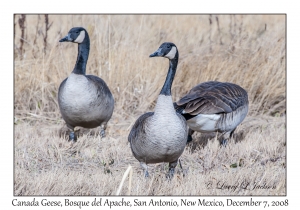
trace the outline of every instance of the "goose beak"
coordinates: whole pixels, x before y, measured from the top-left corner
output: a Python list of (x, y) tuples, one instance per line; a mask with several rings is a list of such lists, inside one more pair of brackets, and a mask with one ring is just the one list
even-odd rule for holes
[(68, 35), (63, 38), (60, 40), (58, 41), (61, 42), (69, 42), (73, 41), (70, 37), (69, 33)]
[(159, 57), (163, 56), (163, 53), (160, 51), (162, 50), (160, 47), (159, 49), (150, 55), (149, 57)]

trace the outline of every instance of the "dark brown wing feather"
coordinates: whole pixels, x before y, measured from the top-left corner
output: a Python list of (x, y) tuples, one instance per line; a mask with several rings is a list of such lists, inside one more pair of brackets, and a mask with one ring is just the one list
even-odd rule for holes
[(60, 106), (62, 98), (61, 99), (62, 95), (61, 97), (62, 92), (61, 92), (64, 87), (66, 82), (68, 78), (67, 78), (63, 80), (59, 87), (58, 94), (58, 102), (60, 109), (61, 107)]
[(214, 81), (209, 81), (198, 85), (191, 89), (189, 93), (179, 100), (174, 106), (177, 111), (178, 112), (182, 113), (183, 109), (187, 114), (193, 115), (204, 114), (208, 114), (229, 113), (235, 110), (239, 107), (244, 105), (248, 103), (248, 98), (247, 93), (244, 89), (237, 85), (232, 83), (225, 83)]
[(67, 78), (65, 79), (64, 79), (61, 83), (59, 87), (58, 93), (60, 93), (61, 90), (64, 86), (68, 78)]
[(142, 115), (137, 119), (130, 132), (128, 137), (128, 141), (131, 142), (131, 140), (137, 138), (139, 133), (142, 132), (144, 132), (144, 123), (145, 119), (146, 119), (154, 114), (154, 112), (148, 112)]
[(92, 82), (93, 82), (93, 84), (97, 87), (99, 95), (104, 93), (105, 94), (109, 96), (109, 97), (113, 97), (112, 94), (104, 80), (103, 80), (100, 78), (96, 76), (92, 75), (86, 75), (86, 78)]

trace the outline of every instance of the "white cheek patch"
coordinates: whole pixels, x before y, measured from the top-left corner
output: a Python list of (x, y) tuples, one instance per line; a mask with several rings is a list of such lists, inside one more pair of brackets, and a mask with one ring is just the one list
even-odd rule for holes
[(175, 46), (173, 46), (169, 53), (163, 57), (166, 57), (170, 59), (173, 59), (175, 57), (177, 50)]
[(78, 43), (82, 43), (85, 37), (85, 32), (86, 31), (82, 30), (79, 35), (74, 42)]

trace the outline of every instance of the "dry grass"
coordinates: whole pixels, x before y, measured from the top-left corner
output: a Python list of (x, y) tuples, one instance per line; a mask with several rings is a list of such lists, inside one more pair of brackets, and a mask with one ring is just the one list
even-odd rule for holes
[[(130, 164), (133, 168), (132, 181), (130, 195), (286, 195), (286, 161), (285, 114), (286, 110), (285, 33), (285, 15), (279, 15), (109, 15), (49, 15), (48, 19), (43, 15), (26, 15), (26, 19), (20, 19), (25, 23), (19, 24), (20, 15), (15, 16), (15, 159), (14, 195), (115, 195), (124, 173)], [(150, 178), (144, 179), (137, 160), (132, 156), (127, 140), (130, 128), (140, 114), (153, 110), (157, 97), (164, 81), (168, 65), (166, 59), (149, 59), (149, 55), (156, 50), (161, 43), (167, 41), (174, 42), (178, 47), (180, 56), (178, 68), (172, 88), (173, 100), (177, 100), (191, 88), (201, 82), (212, 80), (225, 81), (239, 84), (248, 91), (250, 103), (250, 111), (244, 122), (238, 128), (235, 137), (226, 148), (219, 148), (217, 139), (194, 133), (196, 141), (186, 147), (181, 159), (184, 171), (177, 167), (178, 172), (171, 182), (165, 178), (167, 164), (150, 165)], [(77, 54), (77, 45), (69, 43), (59, 44), (58, 40), (66, 34), (70, 28), (76, 26), (83, 26), (88, 30), (91, 41), (91, 49), (87, 67), (87, 74), (94, 74), (103, 78), (111, 89), (116, 101), (114, 114), (108, 126), (107, 138), (100, 140), (100, 136), (94, 135), (97, 129), (83, 131), (77, 143), (72, 145), (64, 137), (65, 126), (59, 112), (57, 101), (58, 84), (71, 73)], [(250, 182), (249, 189), (256, 183), (276, 186), (275, 189), (256, 189), (252, 190), (238, 189), (217, 189), (217, 182), (233, 185), (244, 180)], [(126, 179), (120, 194), (126, 194), (128, 190), (128, 179)]]

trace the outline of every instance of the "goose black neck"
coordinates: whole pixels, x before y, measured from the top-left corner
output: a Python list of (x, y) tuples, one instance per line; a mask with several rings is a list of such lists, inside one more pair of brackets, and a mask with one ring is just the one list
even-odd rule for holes
[(175, 58), (169, 61), (169, 68), (165, 82), (160, 93), (160, 95), (170, 96), (171, 94), (171, 87), (173, 82), (177, 67), (178, 61), (178, 53), (177, 53)]
[(81, 74), (85, 75), (86, 71), (86, 66), (89, 54), (90, 46), (90, 41), (88, 36), (86, 32), (85, 40), (84, 38), (83, 42), (78, 44), (78, 54), (76, 63), (74, 68), (73, 73), (77, 74)]

